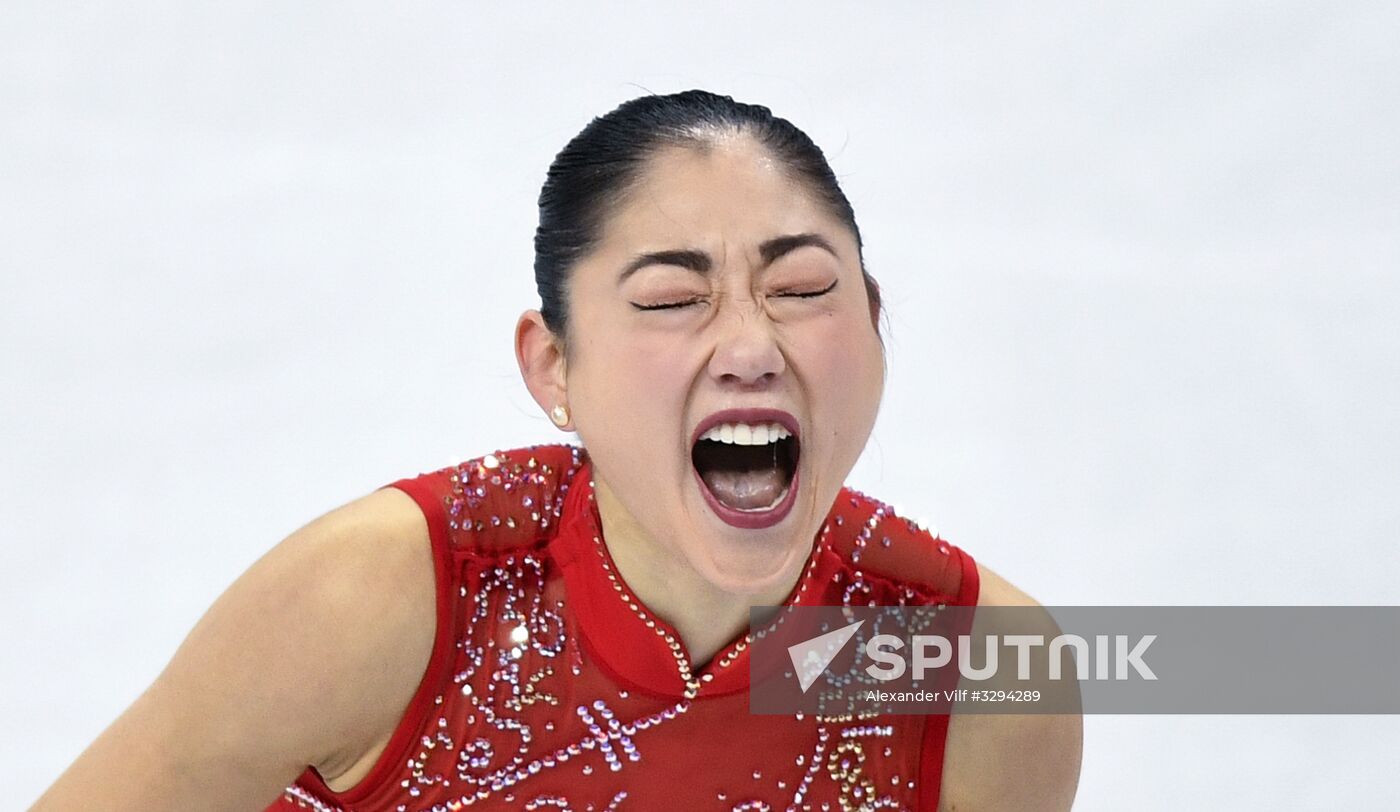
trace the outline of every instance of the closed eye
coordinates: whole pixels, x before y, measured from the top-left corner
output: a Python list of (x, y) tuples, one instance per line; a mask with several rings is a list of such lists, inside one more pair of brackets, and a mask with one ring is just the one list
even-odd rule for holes
[(820, 290), (802, 292), (796, 291), (781, 291), (775, 295), (782, 297), (813, 298), (831, 292), (836, 286), (838, 280), (834, 280), (830, 285)]
[(630, 303), (634, 308), (640, 311), (650, 311), (674, 309), (679, 309), (700, 303), (704, 300), (699, 298), (690, 299), (673, 302), (654, 304), (643, 304), (635, 302)]

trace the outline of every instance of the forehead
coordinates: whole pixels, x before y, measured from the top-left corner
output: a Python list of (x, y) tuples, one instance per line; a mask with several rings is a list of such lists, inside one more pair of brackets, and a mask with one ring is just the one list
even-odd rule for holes
[(634, 185), (604, 223), (599, 247), (602, 252), (665, 249), (684, 246), (716, 251), (730, 250), (753, 251), (760, 242), (777, 235), (819, 232), (836, 244), (849, 238), (847, 231), (805, 184), (794, 179), (780, 160), (746, 134), (725, 134), (707, 138), (707, 147), (667, 146), (650, 158)]

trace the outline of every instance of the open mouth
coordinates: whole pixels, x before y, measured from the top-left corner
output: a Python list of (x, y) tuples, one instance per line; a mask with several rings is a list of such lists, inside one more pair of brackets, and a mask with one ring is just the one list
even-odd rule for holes
[(800, 443), (797, 436), (780, 421), (749, 420), (715, 423), (700, 435), (692, 447), (691, 458), (695, 471), (709, 502), (721, 519), (731, 524), (748, 527), (767, 526), (781, 520), (791, 506), (800, 455)]

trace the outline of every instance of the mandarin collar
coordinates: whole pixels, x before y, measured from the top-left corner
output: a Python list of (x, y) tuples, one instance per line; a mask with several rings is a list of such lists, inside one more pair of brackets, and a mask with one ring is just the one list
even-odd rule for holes
[[(585, 460), (570, 481), (560, 526), (551, 546), (554, 557), (561, 564), (568, 595), (589, 652), (616, 676), (641, 691), (668, 698), (687, 698), (722, 695), (749, 689), (749, 636), (745, 631), (719, 650), (704, 668), (692, 674), (688, 654), (674, 628), (644, 605), (621, 576), (605, 544), (595, 498), (591, 461)], [(813, 540), (812, 554), (784, 605), (821, 602), (814, 599), (841, 563), (826, 541), (832, 524), (830, 514)]]

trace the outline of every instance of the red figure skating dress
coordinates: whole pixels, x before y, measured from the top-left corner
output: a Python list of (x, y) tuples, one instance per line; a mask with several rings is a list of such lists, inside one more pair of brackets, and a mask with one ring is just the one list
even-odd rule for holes
[[(377, 765), (354, 789), (334, 794), (310, 768), (268, 810), (409, 812), (424, 810), (814, 810), (937, 809), (948, 715), (896, 716), (843, 724), (805, 715), (756, 715), (749, 713), (747, 634), (723, 649), (698, 673), (692, 674), (679, 640), (668, 624), (649, 613), (618, 575), (602, 540), (586, 451), (572, 446), (550, 445), (500, 452), (392, 484), (414, 498), (427, 518), (438, 576), (437, 633), (427, 674)], [(976, 604), (979, 578), (971, 556), (893, 513), (889, 505), (843, 488), (815, 540), (813, 554), (788, 602), (800, 605)]]

